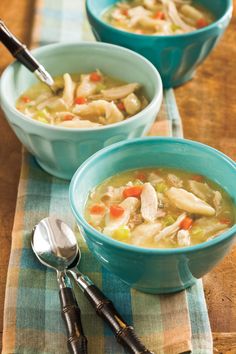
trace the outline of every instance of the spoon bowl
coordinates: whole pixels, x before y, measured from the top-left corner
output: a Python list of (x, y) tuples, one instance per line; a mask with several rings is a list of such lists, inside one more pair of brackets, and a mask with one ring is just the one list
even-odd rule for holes
[(79, 255), (80, 259), (80, 252), (75, 235), (68, 225), (62, 221), (53, 217), (49, 217), (51, 218), (46, 218), (40, 221), (40, 223), (34, 228), (32, 236), (32, 247), (38, 259), (45, 265), (56, 270), (63, 271), (69, 267), (69, 266), (75, 259)]

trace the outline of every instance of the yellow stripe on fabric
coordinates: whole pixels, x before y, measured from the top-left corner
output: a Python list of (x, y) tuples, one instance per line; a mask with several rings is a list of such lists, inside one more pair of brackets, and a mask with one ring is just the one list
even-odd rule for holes
[(131, 289), (131, 299), (133, 322), (134, 326), (137, 334), (143, 341), (148, 348), (152, 350), (158, 350), (158, 354), (162, 354), (163, 353), (162, 349), (164, 341), (164, 329), (163, 324), (161, 320), (161, 306), (159, 296), (140, 292), (134, 289)]

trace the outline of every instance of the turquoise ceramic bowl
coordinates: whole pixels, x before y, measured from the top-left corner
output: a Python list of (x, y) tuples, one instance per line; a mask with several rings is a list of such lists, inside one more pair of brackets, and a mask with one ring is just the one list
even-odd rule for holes
[(88, 18), (93, 32), (97, 40), (123, 46), (133, 50), (141, 54), (152, 62), (161, 74), (164, 86), (166, 88), (174, 87), (182, 84), (192, 78), (196, 67), (201, 64), (210, 53), (221, 37), (229, 23), (232, 13), (232, 0), (197, 0), (196, 2), (209, 10), (214, 16), (216, 21), (210, 25), (202, 29), (190, 33), (171, 36), (141, 35), (119, 30), (111, 26), (102, 20), (102, 16), (104, 12), (118, 0), (87, 0), (86, 5)]
[(35, 157), (39, 165), (50, 174), (63, 178), (70, 179), (80, 164), (97, 151), (111, 144), (124, 140), (142, 136), (147, 133), (156, 117), (162, 101), (162, 84), (160, 76), (154, 66), (141, 56), (129, 50), (116, 46), (94, 42), (89, 43), (58, 44), (42, 47), (32, 52), (39, 61), (54, 76), (68, 72), (72, 73), (93, 71), (97, 68), (101, 69), (104, 73), (128, 82), (139, 82), (144, 86), (146, 94), (150, 101), (149, 105), (142, 111), (131, 118), (119, 123), (95, 129), (75, 129), (52, 126), (28, 118), (15, 108), (16, 99), (27, 89), (37, 81), (34, 75), (21, 65), (16, 62), (8, 67), (3, 74), (0, 83), (0, 96), (2, 108), (11, 127), (21, 142)]
[(100, 233), (90, 226), (84, 218), (84, 208), (89, 192), (105, 179), (124, 170), (149, 167), (164, 166), (182, 169), (206, 176), (221, 185), (231, 196), (236, 204), (236, 164), (222, 153), (206, 145), (182, 139), (168, 138), (143, 138), (116, 144), (100, 151), (87, 160), (76, 172), (71, 182), (70, 189), (70, 204), (82, 234), (90, 250), (102, 265), (117, 276), (127, 284), (141, 291), (151, 293), (168, 293), (187, 288), (209, 271), (225, 256), (233, 243), (236, 232), (236, 225), (226, 232), (211, 241), (194, 246), (175, 249), (146, 249), (119, 242)]

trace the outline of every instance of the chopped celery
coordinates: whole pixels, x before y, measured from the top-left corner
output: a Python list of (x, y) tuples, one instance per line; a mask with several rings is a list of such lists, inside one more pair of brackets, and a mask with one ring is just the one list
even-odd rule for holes
[(140, 179), (136, 179), (134, 182), (134, 186), (141, 185), (143, 185), (143, 183)]
[(112, 236), (114, 236), (112, 237), (119, 241), (128, 241), (128, 240), (130, 237), (131, 236), (129, 228), (126, 226), (122, 226), (120, 227), (114, 231)]
[(174, 32), (180, 29), (181, 29), (181, 27), (175, 24), (172, 24), (171, 27), (172, 31)]
[(190, 232), (192, 237), (196, 238), (200, 239), (198, 238), (203, 238), (205, 234), (204, 230), (202, 228), (195, 226), (196, 227), (192, 227), (191, 232)]
[(35, 117), (41, 117), (45, 118), (46, 111), (44, 110), (38, 110), (36, 113)]
[(96, 93), (100, 93), (102, 89), (103, 90), (106, 89), (106, 85), (105, 85), (102, 83), (98, 83), (96, 87)]
[(38, 118), (34, 118), (37, 120), (43, 123), (49, 124), (47, 123), (49, 123), (47, 119), (43, 117), (36, 117)]
[(163, 192), (167, 191), (168, 188), (166, 184), (162, 182), (161, 182), (157, 184), (156, 187), (156, 191), (159, 193), (165, 193)]
[(168, 215), (164, 217), (163, 220), (163, 226), (166, 227), (171, 225), (177, 220), (173, 217), (175, 216), (169, 215)]

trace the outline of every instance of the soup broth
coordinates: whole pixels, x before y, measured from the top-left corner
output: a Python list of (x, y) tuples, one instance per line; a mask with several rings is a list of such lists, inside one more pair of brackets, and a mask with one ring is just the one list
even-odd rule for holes
[(204, 27), (213, 22), (213, 16), (205, 9), (196, 5), (193, 1), (185, 0), (133, 0), (129, 1), (119, 1), (105, 12), (104, 17), (105, 21), (117, 28), (126, 31), (138, 34), (151, 35), (169, 35), (187, 33)]
[(39, 83), (33, 86), (19, 97), (16, 104), (16, 108), (27, 116), (35, 120), (48, 124), (71, 128), (95, 128), (120, 122), (135, 115), (147, 106), (148, 102), (139, 83), (126, 83), (108, 76), (98, 71), (85, 74), (73, 74), (71, 75), (67, 73), (62, 76), (55, 78), (56, 87), (60, 89), (60, 93), (56, 95), (43, 83)]
[(151, 169), (132, 170), (121, 173), (106, 180), (90, 193), (85, 210), (85, 218), (93, 227), (107, 236), (126, 243), (148, 248), (174, 248), (190, 246), (211, 240), (230, 228), (234, 223), (235, 207), (229, 195), (218, 185), (202, 176), (179, 170), (163, 168), (149, 168)]

